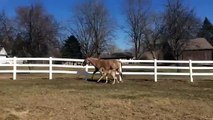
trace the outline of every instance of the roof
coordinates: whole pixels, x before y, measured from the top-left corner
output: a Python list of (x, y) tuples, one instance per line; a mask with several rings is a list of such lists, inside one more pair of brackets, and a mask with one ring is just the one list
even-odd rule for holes
[[(152, 51), (146, 51), (142, 54), (141, 59), (146, 60), (154, 60), (156, 57), (156, 59), (160, 59), (160, 60), (164, 58), (162, 57), (163, 55), (162, 51), (158, 50), (154, 51), (150, 52)], [(155, 58), (154, 59), (154, 57), (155, 57)]]
[(7, 52), (5, 51), (4, 47), (0, 47), (0, 56), (7, 56)]
[(195, 38), (197, 39), (193, 39), (189, 40), (189, 42), (186, 48), (184, 49), (187, 50), (208, 50), (206, 49), (210, 50), (208, 49), (213, 49), (213, 46), (204, 38)]

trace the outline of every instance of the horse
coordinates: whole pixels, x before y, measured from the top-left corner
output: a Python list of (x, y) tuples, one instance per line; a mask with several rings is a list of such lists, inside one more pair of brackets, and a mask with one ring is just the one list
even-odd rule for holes
[(97, 82), (99, 82), (102, 78), (106, 76), (106, 82), (104, 83), (108, 83), (108, 75), (110, 74), (113, 78), (113, 83), (111, 84), (115, 84), (115, 82), (116, 80), (118, 84), (119, 82), (116, 76), (116, 70), (105, 70), (102, 66), (99, 70), (102, 75)]
[[(85, 66), (87, 64), (92, 64), (95, 68), (95, 70), (92, 75), (92, 80), (93, 78), (95, 73), (101, 69), (99, 68), (103, 68), (104, 70), (105, 71), (114, 70), (119, 73), (119, 77), (121, 82), (123, 82), (122, 79), (122, 72), (120, 70), (122, 66), (121, 62), (114, 59), (109, 60), (105, 60), (97, 58), (89, 57), (90, 58), (86, 58), (83, 63), (82, 65)], [(103, 77), (102, 78), (103, 74), (99, 80), (100, 81)]]

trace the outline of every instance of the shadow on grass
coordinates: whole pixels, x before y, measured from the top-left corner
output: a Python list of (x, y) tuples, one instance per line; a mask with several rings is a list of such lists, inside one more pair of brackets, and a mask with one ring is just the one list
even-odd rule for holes
[(90, 79), (92, 78), (88, 79), (85, 81), (92, 82), (96, 82), (97, 84), (97, 80), (95, 79)]
[[(87, 79), (88, 83), (89, 82), (101, 83), (105, 83), (107, 81), (104, 79), (100, 80), (102, 81), (96, 82), (99, 80), (95, 79)], [(111, 83), (111, 80), (109, 80), (108, 83)]]

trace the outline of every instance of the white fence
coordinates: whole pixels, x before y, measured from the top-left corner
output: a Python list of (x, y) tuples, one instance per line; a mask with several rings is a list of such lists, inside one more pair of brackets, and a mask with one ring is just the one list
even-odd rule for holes
[[(154, 81), (157, 82), (158, 76), (168, 75), (171, 76), (189, 76), (191, 82), (193, 82), (193, 77), (196, 76), (212, 76), (213, 74), (213, 67), (210, 67), (213, 65), (213, 61), (194, 61), (190, 60), (186, 61), (164, 60), (121, 60), (122, 63), (126, 63), (122, 65), (122, 74), (125, 75), (149, 75), (154, 76)], [(82, 63), (84, 59), (73, 59), (55, 58), (49, 57), (51, 58), (19, 58), (13, 57), (15, 58), (1, 58), (0, 61), (5, 61), (5, 63), (0, 63), (0, 74), (7, 73), (12, 73), (13, 75), (13, 80), (16, 80), (16, 77), (18, 73), (44, 73), (49, 74), (49, 77), (50, 81), (53, 77), (53, 74), (59, 73), (68, 74), (77, 74), (79, 70), (83, 70), (82, 69), (91, 74), (93, 72), (89, 72), (89, 69), (95, 69), (93, 68), (95, 67), (86, 65), (87, 66), (83, 66), (79, 64), (73, 64), (76, 63)], [(35, 70), (18, 69), (22, 67), (46, 68), (45, 70), (43, 69)], [(68, 62), (73, 63), (68, 65), (64, 63)], [(65, 68), (71, 68), (71, 70), (63, 70), (63, 69), (67, 69)], [(12, 69), (4, 69), (10, 67)], [(29, 61), (24, 63), (23, 62), (23, 61)], [(38, 64), (38, 61), (40, 61), (40, 64)], [(61, 69), (57, 69), (55, 68), (61, 68)]]

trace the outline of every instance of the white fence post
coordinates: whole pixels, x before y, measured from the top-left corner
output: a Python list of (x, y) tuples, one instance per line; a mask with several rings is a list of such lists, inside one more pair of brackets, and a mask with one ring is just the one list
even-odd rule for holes
[(190, 81), (193, 82), (193, 73), (192, 66), (192, 62), (193, 61), (189, 60), (189, 64), (190, 74)]
[[(121, 68), (120, 66), (119, 70), (122, 74), (122, 63), (121, 59), (119, 60), (121, 63)], [(119, 79), (122, 83), (123, 82), (122, 77), (123, 76), (119, 75)]]
[(154, 59), (154, 81), (157, 82), (157, 61), (158, 60)]
[[(88, 73), (88, 64), (86, 64), (85, 69), (86, 73)], [(87, 79), (88, 75), (85, 75), (85, 80), (89, 79), (88, 78)]]
[(16, 80), (16, 73), (17, 69), (16, 65), (17, 61), (16, 57), (14, 57), (13, 60), (13, 80)]
[(86, 64), (85, 69), (86, 72), (88, 72), (88, 64)]
[(49, 57), (49, 80), (52, 80), (52, 57)]

